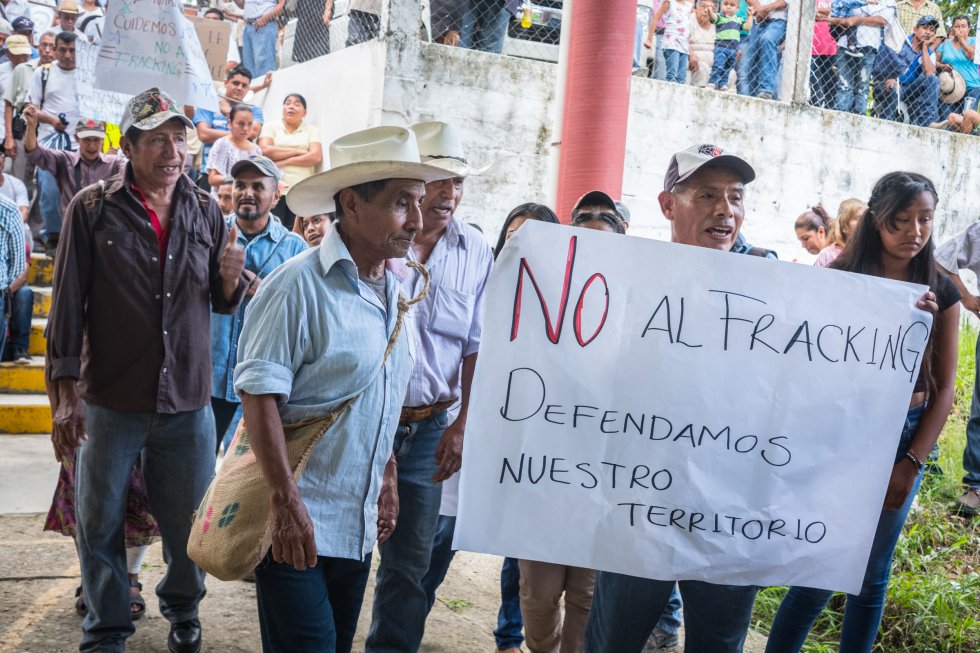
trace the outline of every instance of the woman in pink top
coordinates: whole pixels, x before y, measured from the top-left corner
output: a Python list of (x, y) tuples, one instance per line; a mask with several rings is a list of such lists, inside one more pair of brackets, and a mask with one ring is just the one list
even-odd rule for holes
[(816, 19), (813, 38), (810, 77), (811, 96), (810, 101), (811, 105), (823, 108), (834, 108), (837, 86), (837, 76), (834, 67), (838, 47), (835, 40), (831, 35), (827, 19), (830, 15), (832, 0), (816, 0)]

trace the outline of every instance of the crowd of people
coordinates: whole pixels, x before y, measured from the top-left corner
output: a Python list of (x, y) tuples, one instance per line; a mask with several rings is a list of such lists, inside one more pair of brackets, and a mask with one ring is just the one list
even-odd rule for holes
[[(272, 544), (253, 572), (264, 651), (350, 651), (377, 542), (378, 564), (366, 651), (417, 651), (439, 586), (453, 562), (456, 496), (488, 276), (505, 243), (528, 221), (560, 222), (549, 206), (524, 202), (511, 211), (491, 246), (479, 230), (462, 221), (464, 189), (488, 166), (469, 163), (462, 141), (451, 125), (437, 121), (356, 131), (329, 144), (327, 171), (310, 175), (303, 97), (287, 96), (281, 122), (255, 127), (255, 112), (232, 102), (223, 125), (231, 131), (212, 142), (204, 190), (186, 175), (190, 135), (219, 119), (193, 114), (155, 87), (131, 99), (122, 118), (119, 156), (102, 154), (105, 125), (82, 117), (76, 120), (77, 152), (38, 145), (34, 132), (43, 109), (30, 102), (21, 110), (28, 131), (23, 145), (33, 164), (50, 171), (65, 203), (48, 334), (46, 376), (54, 418), (52, 439), (62, 467), (46, 528), (75, 537), (83, 575), (74, 602), (82, 620), (82, 651), (121, 651), (146, 607), (138, 574), (147, 543), (162, 539), (168, 570), (155, 590), (162, 614), (171, 622), (168, 649), (180, 653), (200, 651), (203, 634), (197, 610), (205, 594), (205, 574), (187, 555), (191, 519), (210, 483), (227, 429), (237, 431), (224, 457), (253, 452), (268, 490)], [(824, 266), (930, 286), (918, 306), (937, 316), (927, 355), (913, 392), (861, 591), (847, 598), (842, 647), (870, 652), (881, 619), (893, 550), (952, 401), (960, 299), (973, 312), (980, 304), (955, 273), (977, 266), (974, 228), (936, 251), (931, 230), (939, 197), (932, 182), (919, 174), (898, 172), (882, 176), (865, 201), (845, 199), (834, 219), (819, 205), (803, 213), (794, 225), (801, 243)], [(683, 621), (688, 651), (740, 651), (750, 624), (756, 588), (691, 581), (661, 581), (531, 560), (503, 559), (495, 646), (501, 651), (627, 653), (670, 648)], [(743, 233), (744, 199), (756, 174), (749, 161), (713, 145), (697, 145), (673, 156), (658, 199), (675, 243), (773, 259), (776, 252), (750, 244)], [(790, 590), (772, 625), (768, 652), (798, 651), (831, 593), (799, 586)], [(595, 190), (575, 203), (568, 226), (628, 234), (631, 213), (624, 203)], [(0, 196), (0, 255), (7, 288), (25, 273), (23, 217), (16, 204)], [(325, 431), (296, 477), (287, 461), (287, 433), (323, 424)], [(980, 510), (980, 438), (970, 437), (962, 510)], [(216, 156), (221, 140), (251, 149), (248, 156)]]
[[(470, 163), (454, 128), (439, 121), (358, 131), (323, 147), (302, 94), (288, 93), (277, 121), (245, 99), (276, 69), (275, 48), (263, 40), (285, 8), (282, 0), (187, 9), (211, 20), (241, 15), (243, 46), (232, 43), (218, 112), (183, 106), (156, 88), (132, 98), (117, 129), (78, 111), (74, 79), (76, 41), (100, 39), (102, 11), (97, 2), (61, 1), (55, 27), (39, 34), (13, 1), (3, 4), (9, 25), (0, 77), (5, 110), (0, 208), (0, 348), (6, 359), (26, 364), (33, 299), (26, 266), (36, 239), (57, 259), (45, 371), (54, 421), (52, 438), (61, 469), (46, 528), (75, 538), (82, 571), (74, 608), (83, 619), (81, 651), (121, 651), (147, 606), (138, 574), (149, 543), (162, 539), (169, 571), (154, 591), (171, 628), (167, 647), (179, 653), (200, 651), (205, 574), (186, 555), (190, 521), (212, 478), (217, 454), (252, 448), (269, 488), (273, 544), (254, 574), (264, 650), (350, 651), (376, 544), (380, 556), (366, 651), (417, 651), (436, 593), (453, 560), (456, 478), (464, 445), (470, 388), (479, 351), (485, 282), (506, 241), (528, 220), (560, 222), (549, 206), (522, 201), (507, 217), (493, 246), (458, 215), (466, 186), (487, 167)], [(925, 284), (932, 290), (919, 304), (937, 316), (928, 359), (913, 393), (861, 593), (848, 597), (842, 647), (869, 652), (879, 626), (894, 547), (951, 404), (959, 305), (980, 313), (980, 301), (957, 276), (960, 269), (980, 270), (976, 227), (935, 249), (931, 223), (940, 197), (930, 180), (912, 173), (892, 173), (881, 178), (866, 200), (846, 199), (833, 217), (816, 205), (795, 220), (796, 235), (821, 266)], [(756, 588), (654, 580), (509, 557), (501, 562), (501, 602), (494, 643), (498, 650), (638, 652), (672, 647), (683, 621), (688, 651), (739, 651), (748, 629)], [(666, 78), (778, 98), (779, 45), (785, 33), (786, 3), (664, 0), (639, 34), (662, 59)], [(674, 242), (772, 259), (776, 252), (750, 244), (741, 231), (745, 191), (756, 175), (748, 160), (703, 144), (673, 156), (658, 200)], [(928, 106), (913, 103), (940, 87), (936, 73), (973, 60), (971, 28), (958, 17), (935, 59), (923, 55), (913, 78), (895, 73), (903, 101), (928, 121)], [(862, 30), (879, 24), (870, 13), (896, 4), (881, 0), (877, 4), (832, 8), (820, 24), (842, 26), (833, 62), (813, 61), (829, 70), (873, 71)], [(775, 617), (768, 652), (798, 651), (830, 593), (793, 587)], [(493, 51), (517, 3), (501, 1), (495, 21), (474, 26), (458, 1), (440, 42)], [(568, 217), (569, 226), (627, 234), (631, 217), (625, 203), (596, 190), (581, 197)], [(304, 473), (295, 479), (284, 455), (287, 430), (330, 413), (347, 408), (313, 451)], [(961, 511), (980, 513), (980, 383), (970, 420)], [(942, 20), (927, 0), (908, 18), (901, 0), (896, 14), (913, 25), (907, 48), (928, 54)], [(352, 39), (373, 37), (381, 26), (369, 2), (352, 3)], [(300, 3), (310, 35), (326, 28), (333, 3)], [(945, 119), (950, 128), (970, 132), (980, 119), (974, 108), (960, 107)], [(965, 101), (980, 95), (973, 78), (966, 82)], [(861, 105), (859, 90), (846, 86), (851, 108)], [(843, 80), (824, 96), (842, 97)]]
[[(980, 85), (971, 17), (957, 14), (952, 20), (948, 34), (941, 8), (930, 0), (817, 0), (810, 70), (810, 103), (815, 106), (882, 118), (972, 134), (980, 121), (976, 108)], [(634, 52), (634, 70), (641, 76), (768, 99), (781, 98), (782, 51), (786, 32), (787, 0), (765, 3), (755, 0), (655, 0), (640, 3), (650, 10), (638, 13), (637, 40)], [(645, 62), (640, 45), (641, 35), (652, 56)]]

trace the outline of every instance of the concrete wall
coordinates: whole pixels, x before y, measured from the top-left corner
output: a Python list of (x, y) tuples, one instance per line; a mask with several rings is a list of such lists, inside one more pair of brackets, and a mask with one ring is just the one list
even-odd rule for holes
[(758, 100), (637, 78), (633, 83), (624, 192), (628, 202), (641, 208), (636, 231), (666, 238), (670, 236), (655, 202), (671, 153), (697, 142), (715, 142), (744, 156), (755, 166), (758, 176), (746, 196), (747, 216), (743, 231), (755, 243), (776, 249), (784, 259), (812, 260), (796, 242), (792, 225), (796, 217), (809, 206), (820, 201), (834, 214), (840, 201), (851, 196), (867, 200), (874, 182), (886, 172), (902, 169), (919, 172), (933, 179), (942, 197), (936, 223), (941, 237), (980, 218), (980, 198), (975, 171), (980, 167), (980, 142), (975, 138), (809, 107)]
[(408, 59), (400, 52), (389, 52), (389, 62), (393, 56), (406, 64), (400, 71), (390, 71), (385, 81), (383, 109), (384, 124), (405, 124), (436, 119), (448, 122), (461, 132), (468, 162), (478, 164), (493, 160), (493, 166), (484, 174), (467, 180), (459, 215), (464, 221), (475, 222), (484, 228), (488, 239), (495, 241), (498, 230), (509, 211), (520, 203), (531, 201), (544, 202), (548, 160), (550, 113), (554, 100), (556, 65), (436, 45), (406, 43), (404, 48), (417, 50), (417, 56)]
[(294, 92), (303, 95), (308, 104), (307, 121), (318, 128), (321, 134), (325, 163), (327, 158), (327, 147), (330, 142), (348, 133), (380, 124), (387, 49), (385, 42), (378, 40), (359, 44), (301, 64), (288, 67), (276, 72), (268, 89), (252, 101), (261, 105), (267, 121), (278, 121), (282, 119), (282, 103), (287, 95)]

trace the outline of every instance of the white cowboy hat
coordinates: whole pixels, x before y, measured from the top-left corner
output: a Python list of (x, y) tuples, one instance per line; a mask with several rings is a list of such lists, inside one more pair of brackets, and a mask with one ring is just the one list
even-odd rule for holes
[(476, 166), (471, 166), (467, 163), (461, 141), (450, 125), (439, 121), (429, 121), (414, 124), (409, 128), (416, 133), (422, 161), (452, 172), (454, 177), (462, 177), (483, 174), (493, 163), (489, 162)]
[(946, 104), (955, 104), (961, 101), (966, 92), (966, 86), (965, 81), (961, 74), (954, 69), (950, 72), (943, 72), (938, 75), (939, 79), (940, 101)]
[(333, 141), (329, 147), (330, 169), (307, 178), (292, 186), (286, 196), (287, 205), (296, 215), (306, 216), (335, 211), (334, 196), (342, 189), (364, 183), (388, 179), (411, 179), (429, 182), (453, 177), (454, 173), (439, 167), (422, 164), (415, 135), (410, 129), (394, 126), (380, 126), (352, 133)]

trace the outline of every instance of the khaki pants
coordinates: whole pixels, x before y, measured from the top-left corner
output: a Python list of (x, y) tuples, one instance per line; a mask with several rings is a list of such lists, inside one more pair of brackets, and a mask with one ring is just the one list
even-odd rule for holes
[[(584, 631), (591, 603), (595, 581), (595, 571), (581, 568), (534, 561), (520, 560), (520, 599), (525, 631), (525, 642), (531, 653), (581, 653), (584, 649)], [(564, 593), (565, 616), (563, 622), (558, 604)]]

